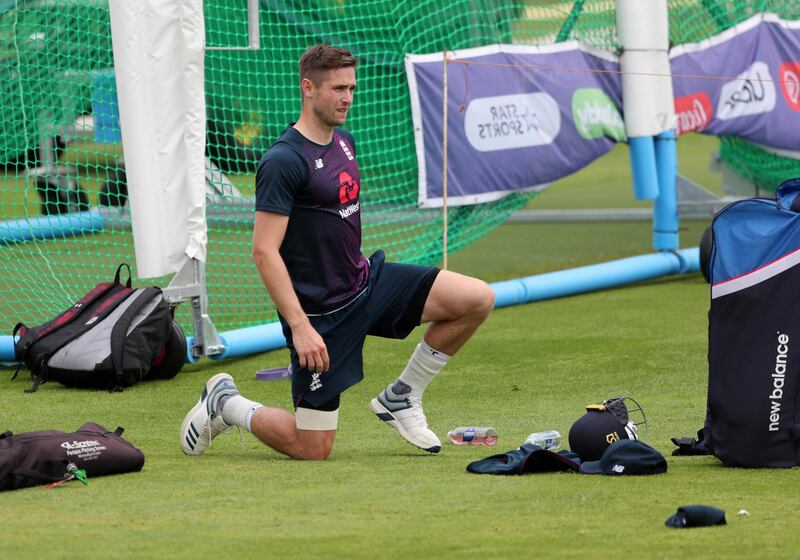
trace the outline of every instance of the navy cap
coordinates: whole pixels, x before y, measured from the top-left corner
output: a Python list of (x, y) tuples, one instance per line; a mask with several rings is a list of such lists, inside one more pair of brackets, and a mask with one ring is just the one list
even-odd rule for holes
[(578, 455), (570, 451), (564, 450), (558, 452), (554, 452), (548, 449), (544, 449), (534, 446), (533, 450), (525, 459), (522, 471), (526, 473), (554, 472), (567, 471), (578, 471), (580, 466), (580, 459)]
[(663, 473), (667, 470), (667, 464), (665, 459), (658, 451), (641, 441), (624, 439), (617, 441), (609, 446), (598, 461), (583, 462), (580, 466), (580, 472), (586, 474), (629, 475), (643, 475)]
[(619, 418), (609, 411), (603, 410), (589, 410), (574, 423), (570, 429), (568, 436), (570, 449), (579, 455), (583, 461), (597, 461), (609, 446), (616, 441), (621, 440), (633, 439), (625, 423), (621, 422)]
[(568, 471), (578, 471), (580, 463), (579, 457), (574, 453), (567, 451), (562, 451), (555, 453), (549, 450), (542, 449), (532, 444), (525, 444), (517, 448), (504, 453), (494, 455), (471, 463), (467, 465), (467, 471), (475, 474), (520, 475), (527, 473), (534, 473)]
[(676, 512), (665, 521), (665, 526), (675, 528), (685, 528), (707, 526), (722, 525), (726, 525), (725, 511), (714, 507), (702, 505), (688, 505), (679, 507)]

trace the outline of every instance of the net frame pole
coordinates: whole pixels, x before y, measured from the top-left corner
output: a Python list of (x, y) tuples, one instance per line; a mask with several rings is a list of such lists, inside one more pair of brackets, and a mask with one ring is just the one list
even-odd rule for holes
[(210, 51), (233, 51), (242, 50), (247, 51), (260, 50), (260, 23), (259, 0), (247, 0), (248, 24), (248, 46), (210, 46), (206, 45), (205, 50)]
[(447, 50), (443, 50), (443, 165), (443, 197), (442, 214), (443, 224), (442, 228), (443, 232), (443, 238), (442, 245), (443, 249), (442, 268), (447, 271), (448, 265), (448, 165), (447, 161), (448, 147), (447, 143), (448, 131), (448, 61)]

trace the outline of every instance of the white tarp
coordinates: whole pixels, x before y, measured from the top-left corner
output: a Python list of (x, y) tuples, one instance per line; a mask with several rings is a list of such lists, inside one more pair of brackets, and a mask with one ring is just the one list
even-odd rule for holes
[(118, 99), (138, 276), (144, 278), (160, 277), (176, 272), (188, 257), (205, 262), (207, 238), (205, 216), (205, 170), (204, 23), (202, 0), (110, 0), (110, 14)]
[(665, 131), (675, 129), (677, 123), (674, 106), (669, 55), (669, 41), (668, 12), (666, 0), (617, 0), (616, 7), (617, 30), (622, 48), (622, 52), (619, 59), (622, 72), (623, 101), (626, 130), (628, 137), (653, 136)]

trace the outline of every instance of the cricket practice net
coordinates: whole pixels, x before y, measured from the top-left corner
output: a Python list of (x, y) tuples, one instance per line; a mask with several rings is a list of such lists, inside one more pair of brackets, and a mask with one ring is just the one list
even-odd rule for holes
[[(255, 166), (260, 156), (300, 111), (297, 60), (309, 45), (324, 42), (348, 48), (359, 58), (358, 89), (347, 127), (356, 138), (362, 181), (363, 251), (383, 248), (392, 261), (433, 264), (442, 260), (442, 210), (417, 208), (418, 172), (404, 63), (405, 53), (430, 53), (497, 43), (542, 44), (571, 40), (614, 52), (618, 47), (613, 0), (559, 1), (485, 0), (262, 0), (260, 4), (260, 50), (208, 50), (206, 56), (208, 215), (209, 236), (207, 278), (211, 317), (220, 331), (272, 321), (276, 315), (250, 257)], [(108, 7), (103, 0), (13, 0), (0, 3), (0, 92), (0, 217), (3, 246), (0, 250), (0, 315), (7, 333), (20, 318), (32, 325), (52, 316), (112, 272), (119, 262), (134, 262), (129, 216), (125, 213), (126, 191), (124, 159), (115, 112), (115, 87)], [(760, 12), (773, 12), (788, 20), (800, 16), (799, 0), (670, 0), (671, 44), (701, 41)], [(448, 209), (448, 249), (453, 253), (486, 234), (531, 200), (533, 193), (513, 194), (494, 202)], [(733, 170), (765, 189), (774, 189), (783, 177), (800, 175), (799, 161), (769, 153), (735, 138), (721, 138), (721, 155)], [(247, 9), (245, 1), (205, 0), (207, 46), (218, 47), (247, 45)], [(40, 233), (31, 239), (16, 234), (44, 216), (64, 220), (85, 215), (88, 210), (100, 210), (103, 224), (87, 221), (74, 236)], [(188, 308), (177, 315), (185, 329), (191, 324)], [(169, 277), (154, 280), (164, 286)]]

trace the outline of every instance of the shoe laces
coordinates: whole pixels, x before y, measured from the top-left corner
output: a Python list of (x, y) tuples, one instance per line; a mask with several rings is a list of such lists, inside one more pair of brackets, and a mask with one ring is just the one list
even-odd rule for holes
[(423, 411), (421, 399), (417, 397), (410, 396), (407, 397), (410, 407), (411, 414), (415, 421), (417, 425), (421, 427), (428, 428), (427, 419)]

